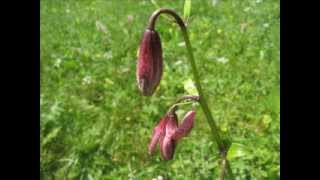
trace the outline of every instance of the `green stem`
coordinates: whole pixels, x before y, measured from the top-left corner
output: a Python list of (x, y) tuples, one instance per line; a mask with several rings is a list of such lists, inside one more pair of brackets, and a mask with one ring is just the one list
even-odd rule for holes
[(157, 18), (161, 13), (165, 13), (170, 15), (174, 17), (177, 23), (180, 27), (181, 28), (184, 39), (188, 53), (188, 58), (189, 62), (191, 65), (194, 78), (196, 87), (198, 91), (200, 97), (199, 100), (200, 105), (202, 108), (208, 122), (212, 131), (212, 135), (215, 142), (217, 143), (222, 161), (225, 164), (223, 169), (222, 170), (221, 174), (220, 179), (223, 180), (226, 171), (229, 178), (234, 180), (233, 176), (229, 163), (226, 158), (227, 152), (226, 145), (220, 136), (218, 128), (213, 118), (212, 114), (210, 110), (200, 82), (200, 78), (195, 62), (193, 52), (185, 24), (178, 14), (174, 11), (170, 9), (162, 8), (153, 13), (149, 19), (148, 29), (153, 30), (155, 29), (155, 23)]
[(221, 138), (218, 132), (218, 129), (211, 114), (210, 110), (206, 101), (205, 95), (204, 95), (200, 81), (200, 79), (197, 68), (195, 63), (194, 58), (192, 51), (192, 49), (186, 29), (182, 29), (183, 35), (186, 45), (188, 53), (188, 58), (189, 62), (191, 65), (194, 78), (196, 87), (198, 91), (200, 99), (199, 100), (201, 106), (207, 119), (210, 126), (211, 127), (213, 136), (220, 150), (225, 150), (225, 147)]
[(181, 28), (182, 30), (188, 53), (188, 58), (191, 65), (196, 87), (198, 91), (200, 97), (199, 102), (203, 110), (206, 117), (211, 128), (213, 137), (218, 146), (222, 161), (222, 167), (223, 167), (220, 173), (221, 175), (219, 180), (223, 180), (226, 172), (228, 172), (228, 176), (230, 179), (234, 179), (233, 173), (232, 173), (231, 169), (230, 164), (226, 157), (227, 153), (226, 150), (227, 152), (226, 146), (222, 140), (218, 129), (216, 124), (214, 120), (205, 97), (200, 81), (199, 73), (198, 73), (193, 54), (193, 52), (186, 28)]
[[(195, 102), (199, 102), (199, 96), (189, 95), (185, 96), (183, 96), (178, 99), (169, 109), (168, 112), (175, 111), (179, 105), (183, 105), (190, 104)], [(186, 102), (182, 102), (186, 100), (187, 100), (189, 101)]]

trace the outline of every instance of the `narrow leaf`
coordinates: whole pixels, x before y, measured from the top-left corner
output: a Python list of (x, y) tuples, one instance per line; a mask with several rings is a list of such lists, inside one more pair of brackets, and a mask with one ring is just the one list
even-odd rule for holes
[(193, 111), (189, 111), (184, 117), (182, 122), (178, 128), (173, 136), (174, 139), (177, 140), (181, 139), (183, 137), (187, 136), (189, 134), (193, 127), (194, 123), (195, 113), (197, 112)]
[(151, 0), (151, 2), (156, 8), (160, 8), (160, 7), (155, 0)]
[(184, 19), (187, 20), (189, 18), (191, 9), (191, 0), (185, 0), (184, 7)]
[(191, 79), (187, 79), (187, 80), (183, 82), (184, 88), (184, 89), (188, 94), (193, 95), (198, 95), (198, 92), (194, 83)]
[(239, 157), (244, 156), (246, 153), (246, 149), (244, 145), (237, 143), (232, 143), (232, 144), (228, 152), (227, 157), (229, 160)]

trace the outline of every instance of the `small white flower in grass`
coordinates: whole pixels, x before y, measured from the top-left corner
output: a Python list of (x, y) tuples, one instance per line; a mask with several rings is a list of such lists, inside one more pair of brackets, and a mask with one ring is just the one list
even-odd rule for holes
[(268, 28), (269, 26), (269, 24), (268, 23), (264, 23), (263, 26), (264, 28)]
[(103, 58), (110, 59), (113, 57), (112, 52), (113, 51), (109, 51), (105, 53), (104, 54), (103, 56), (105, 57)]
[(212, 6), (216, 6), (218, 4), (219, 0), (212, 0)]
[(178, 44), (179, 47), (184, 47), (185, 46), (185, 42), (181, 42), (179, 43)]
[(62, 61), (59, 57), (58, 60), (57, 58), (54, 64), (54, 67), (59, 68), (60, 68)]
[(129, 23), (132, 23), (134, 19), (133, 15), (128, 15), (127, 18)]
[(264, 57), (265, 54), (263, 50), (260, 50), (259, 55), (259, 56), (261, 60), (265, 58)]
[(92, 77), (90, 76), (85, 76), (82, 80), (82, 84), (84, 85), (88, 85), (92, 83)]
[(217, 62), (219, 62), (223, 64), (225, 64), (230, 60), (224, 57), (219, 57), (218, 59), (217, 57)]
[(245, 22), (240, 24), (240, 28), (241, 32), (243, 32), (247, 29), (249, 24)]
[(106, 34), (108, 33), (106, 26), (100, 21), (96, 21), (96, 26), (97, 30)]
[(248, 12), (250, 9), (250, 7), (246, 7), (244, 10), (244, 12)]
[(163, 180), (163, 178), (160, 174), (157, 178), (157, 180)]
[(193, 95), (198, 95), (198, 92), (194, 83), (192, 80), (193, 79), (189, 79), (183, 82), (184, 88), (184, 89), (188, 94)]
[(180, 65), (184, 62), (181, 60), (176, 61), (174, 64), (176, 65)]

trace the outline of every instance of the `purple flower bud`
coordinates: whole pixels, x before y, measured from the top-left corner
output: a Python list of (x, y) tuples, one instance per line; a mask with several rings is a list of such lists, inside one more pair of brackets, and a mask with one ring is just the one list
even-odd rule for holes
[(190, 111), (188, 112), (187, 112), (183, 119), (182, 123), (180, 125), (177, 129), (172, 137), (173, 139), (178, 140), (182, 138), (183, 137), (187, 136), (189, 134), (193, 127), (195, 116), (196, 112), (194, 111)]
[(149, 146), (149, 153), (150, 155), (154, 154), (156, 147), (156, 146), (158, 143), (160, 137), (163, 136), (164, 136), (165, 127), (168, 119), (166, 117), (165, 115), (165, 117), (161, 119), (157, 126), (154, 128), (153, 133)]
[(160, 141), (160, 145), (161, 155), (164, 160), (171, 160), (173, 157), (176, 145), (176, 142), (172, 137), (175, 133), (178, 127), (177, 114), (176, 116), (175, 112), (169, 113), (168, 120), (165, 129), (165, 135)]
[(149, 154), (153, 154), (155, 150), (158, 143), (159, 141), (160, 145), (160, 149), (161, 155), (164, 160), (171, 160), (173, 157), (177, 142), (177, 141), (183, 137), (187, 136), (191, 130), (192, 129), (195, 115), (195, 111), (189, 111), (185, 116), (180, 126), (178, 126), (178, 121), (177, 116), (174, 109), (166, 114), (160, 121), (155, 128), (154, 128), (152, 137), (149, 146)]
[(137, 71), (136, 73), (138, 86), (143, 95), (147, 96), (151, 96), (154, 92), (159, 84), (162, 76), (163, 66), (162, 50), (160, 37), (156, 31), (148, 29), (145, 30), (140, 46), (139, 51), (139, 55), (137, 65)]
[(176, 145), (176, 141), (171, 138), (172, 137), (164, 136), (166, 137), (162, 137), (160, 140), (161, 157), (165, 160), (171, 160), (173, 157)]

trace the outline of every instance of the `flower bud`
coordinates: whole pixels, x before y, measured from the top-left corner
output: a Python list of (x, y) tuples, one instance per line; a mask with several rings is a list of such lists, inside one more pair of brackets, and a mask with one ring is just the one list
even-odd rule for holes
[(192, 129), (193, 128), (194, 120), (196, 112), (194, 111), (190, 111), (188, 112), (187, 112), (183, 119), (182, 123), (179, 126), (175, 132), (172, 138), (176, 140), (178, 140), (188, 135)]
[(149, 149), (149, 153), (150, 155), (154, 154), (156, 147), (158, 143), (160, 137), (163, 136), (164, 136), (164, 132), (166, 124), (168, 119), (166, 117), (165, 115), (165, 117), (161, 119), (157, 126), (153, 129), (153, 133), (152, 136), (148, 149)]
[(137, 65), (137, 71), (136, 73), (138, 86), (143, 95), (147, 96), (151, 96), (154, 92), (159, 84), (162, 76), (163, 66), (162, 50), (160, 37), (156, 31), (148, 29), (147, 28), (143, 35), (143, 37), (140, 45), (138, 58)]
[(165, 136), (160, 139), (160, 143), (161, 155), (164, 160), (171, 160), (173, 157), (176, 145), (176, 141), (171, 138), (172, 137)]
[(165, 129), (165, 136), (160, 139), (160, 145), (161, 155), (164, 160), (171, 160), (173, 157), (176, 145), (176, 142), (172, 137), (175, 133), (178, 127), (177, 114), (176, 116), (175, 112), (172, 112), (168, 114), (168, 120)]
[(175, 112), (176, 108), (177, 107), (173, 108), (168, 112), (166, 114), (160, 121), (154, 129), (153, 132), (151, 140), (149, 146), (149, 153), (151, 156), (154, 152), (159, 141), (160, 146), (160, 150), (162, 159), (166, 160), (170, 160), (173, 159), (174, 154), (176, 146), (179, 140), (183, 137), (187, 136), (193, 127), (193, 124), (195, 115), (195, 111), (189, 111), (185, 116), (180, 126), (178, 126), (178, 118)]

